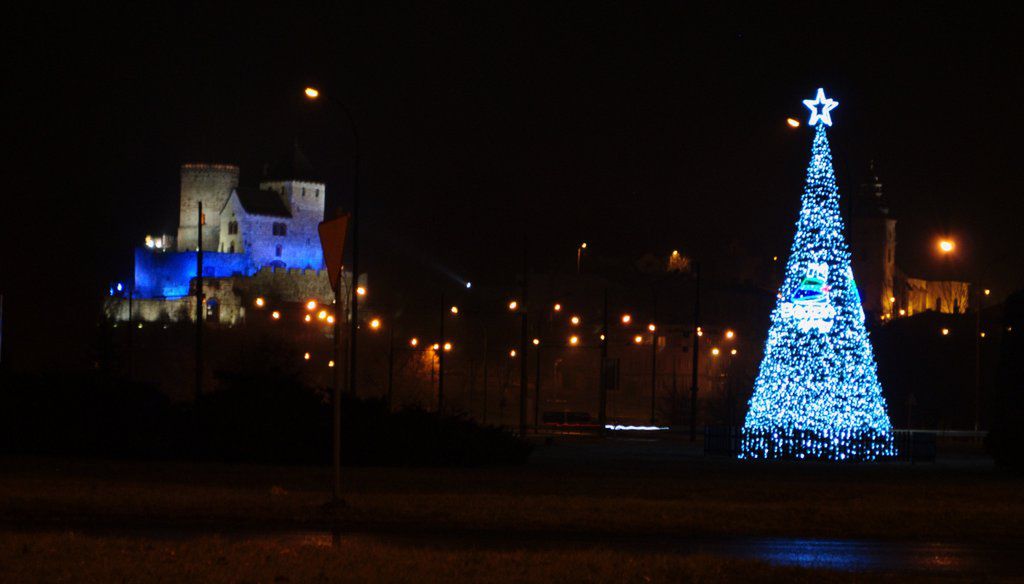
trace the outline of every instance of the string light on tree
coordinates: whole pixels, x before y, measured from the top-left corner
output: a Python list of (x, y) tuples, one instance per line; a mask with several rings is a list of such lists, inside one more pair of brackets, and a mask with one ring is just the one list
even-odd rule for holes
[(864, 315), (851, 267), (826, 129), (833, 123), (829, 113), (839, 105), (819, 89), (815, 99), (803, 101), (812, 112), (809, 125), (816, 127), (795, 236), (768, 334), (766, 347), (742, 431), (740, 458), (773, 459), (822, 459), (846, 461), (871, 460), (895, 455), (892, 428), (878, 379), (873, 352), (864, 324)]

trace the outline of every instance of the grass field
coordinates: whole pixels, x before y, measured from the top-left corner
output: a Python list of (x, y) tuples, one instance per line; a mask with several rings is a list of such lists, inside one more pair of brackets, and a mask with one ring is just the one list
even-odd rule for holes
[[(85, 536), (77, 534), (4, 534), (0, 539), (0, 582), (319, 582), (334, 581), (363, 582), (560, 582), (861, 582), (864, 576), (834, 571), (773, 566), (763, 562), (699, 555), (681, 556), (664, 553), (635, 553), (606, 548), (535, 550), (457, 549), (395, 545), (353, 538), (334, 548), (317, 542), (235, 541), (219, 537), (201, 537), (184, 541), (148, 540)], [(892, 574), (871, 574), (872, 581), (905, 582), (909, 579)]]
[[(187, 577), (193, 569), (219, 581), (268, 581), (266, 575), (275, 571), (291, 581), (316, 581), (322, 571), (363, 580), (450, 581), (458, 574), (473, 574), (476, 581), (569, 579), (588, 581), (743, 580), (754, 575), (780, 581), (846, 579), (850, 574), (773, 567), (756, 562), (708, 556), (618, 549), (614, 542), (627, 538), (773, 536), (922, 541), (1017, 542), (1024, 539), (1024, 478), (1001, 475), (986, 462), (841, 466), (821, 464), (754, 464), (692, 456), (671, 443), (625, 443), (614, 444), (560, 443), (538, 451), (534, 461), (524, 467), (463, 469), (345, 468), (345, 509), (325, 512), (330, 473), (328, 469), (242, 465), (6, 459), (0, 477), (0, 520), (5, 528), (0, 566), (29, 566), (32, 559), (62, 548), (93, 581), (119, 580), (127, 562), (153, 573), (142, 580), (160, 580), (169, 574)], [(231, 538), (232, 531), (263, 532), (327, 529), (335, 527), (357, 536), (336, 550), (305, 541), (258, 541)], [(450, 538), (451, 545), (424, 547), (407, 541)], [(159, 538), (164, 529), (189, 531), (195, 538)], [(47, 572), (43, 580), (65, 580), (58, 572)], [(228, 533), (228, 540), (211, 539), (210, 533)], [(122, 558), (108, 564), (97, 557)], [(580, 544), (547, 546), (565, 540)]]

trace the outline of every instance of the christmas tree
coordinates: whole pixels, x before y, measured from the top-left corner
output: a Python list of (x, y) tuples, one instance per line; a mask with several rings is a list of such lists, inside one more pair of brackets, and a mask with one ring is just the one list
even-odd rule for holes
[(838, 105), (819, 88), (816, 99), (803, 101), (812, 112), (810, 124), (816, 128), (796, 233), (776, 307), (773, 312), (765, 352), (742, 431), (741, 458), (772, 459), (783, 458), (845, 460), (870, 460), (895, 455), (892, 430), (877, 376), (873, 352), (864, 323), (865, 318), (851, 268), (826, 127), (831, 125), (830, 111)]

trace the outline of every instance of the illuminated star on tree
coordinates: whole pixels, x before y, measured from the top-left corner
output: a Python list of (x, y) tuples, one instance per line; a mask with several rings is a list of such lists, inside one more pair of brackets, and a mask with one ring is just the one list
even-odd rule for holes
[(803, 100), (803, 104), (811, 111), (811, 115), (809, 125), (812, 126), (816, 125), (819, 120), (828, 126), (832, 125), (830, 111), (834, 109), (839, 105), (838, 101), (826, 97), (823, 88), (818, 88), (815, 100)]

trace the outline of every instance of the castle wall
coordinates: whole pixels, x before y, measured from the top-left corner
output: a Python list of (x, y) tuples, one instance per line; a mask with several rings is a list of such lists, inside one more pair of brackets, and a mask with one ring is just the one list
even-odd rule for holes
[[(196, 274), (196, 251), (175, 252), (161, 252), (138, 246), (135, 251), (134, 294), (140, 298), (181, 297), (189, 294), (190, 283)], [(203, 252), (203, 267), (204, 277), (216, 278), (253, 273), (250, 258), (244, 254), (238, 253), (233, 254), (213, 252)]]
[[(263, 297), (271, 307), (285, 304), (302, 304), (312, 299), (325, 306), (334, 302), (334, 296), (326, 270), (292, 269), (265, 267), (249, 277), (241, 273), (235, 275), (204, 278), (204, 294), (207, 304), (206, 318), (209, 322), (224, 325), (234, 325), (244, 323), (248, 307), (252, 307), (257, 297)], [(136, 291), (134, 299), (109, 297), (104, 305), (104, 316), (117, 322), (129, 321), (129, 309), (132, 322), (195, 322), (195, 297), (191, 284), (194, 273), (195, 253), (159, 253), (163, 256), (191, 256), (191, 272), (180, 295), (173, 297), (144, 297)], [(351, 274), (346, 272), (344, 276), (345, 294), (351, 283)], [(208, 253), (203, 256), (228, 256), (233, 254)]]
[(216, 251), (219, 241), (219, 216), (233, 189), (238, 186), (239, 170), (237, 166), (225, 164), (183, 164), (181, 170), (180, 209), (177, 242), (178, 251), (194, 251), (197, 246), (197, 217), (198, 203), (202, 200), (205, 223), (203, 229), (203, 250)]

